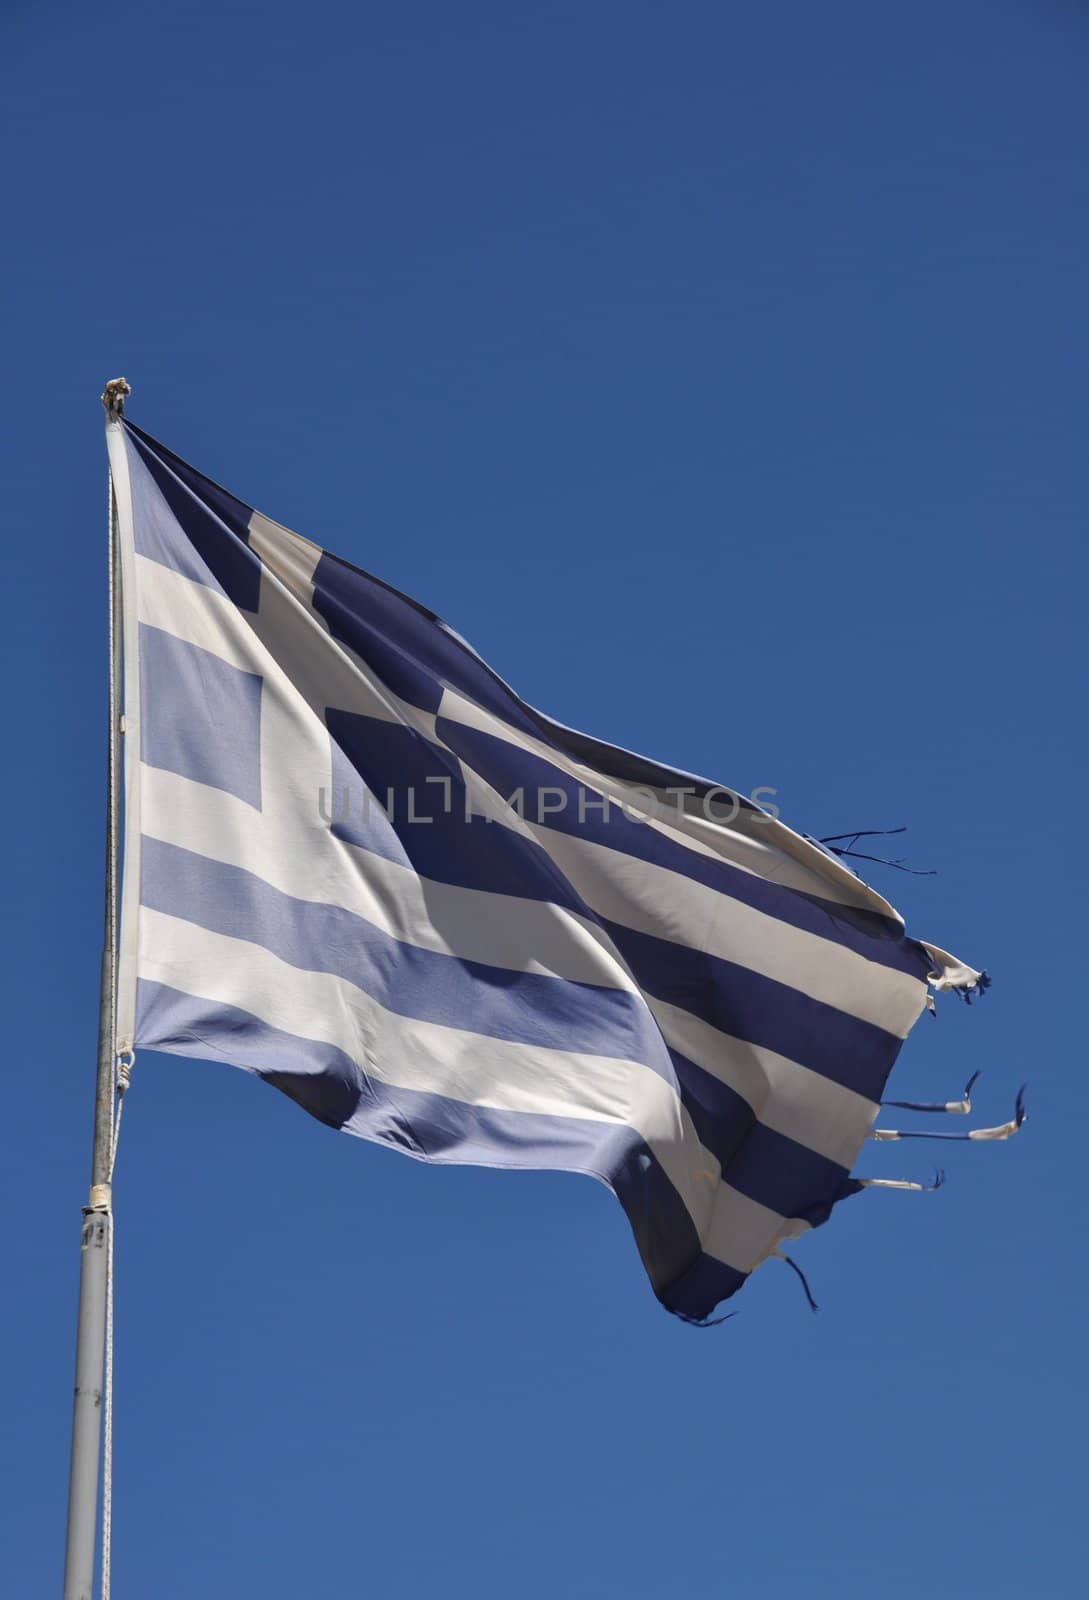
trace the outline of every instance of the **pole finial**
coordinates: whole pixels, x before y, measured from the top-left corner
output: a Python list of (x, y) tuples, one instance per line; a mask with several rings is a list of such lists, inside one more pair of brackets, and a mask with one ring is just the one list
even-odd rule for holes
[(117, 419), (123, 415), (125, 398), (132, 392), (131, 387), (124, 377), (118, 377), (107, 381), (101, 397), (101, 401), (110, 419)]

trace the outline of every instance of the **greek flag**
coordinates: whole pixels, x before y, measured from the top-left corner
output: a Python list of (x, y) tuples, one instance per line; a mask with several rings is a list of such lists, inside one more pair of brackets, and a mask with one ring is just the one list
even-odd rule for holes
[(119, 536), (125, 663), (125, 806), (118, 1044), (215, 1059), (255, 1073), (328, 1125), (430, 1161), (584, 1172), (609, 1186), (625, 1210), (655, 1295), (681, 1317), (703, 1320), (787, 1240), (819, 1224), (863, 1183), (850, 1175), (903, 1040), (935, 989), (977, 989), (982, 975), (906, 935), (899, 915), (834, 856), (737, 793), (574, 731), (527, 705), (436, 614), (252, 509), (128, 422), (113, 417), (107, 427)]

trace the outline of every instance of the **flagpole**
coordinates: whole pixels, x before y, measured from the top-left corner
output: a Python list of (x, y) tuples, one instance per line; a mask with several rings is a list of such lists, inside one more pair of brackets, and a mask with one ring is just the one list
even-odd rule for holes
[[(90, 1191), (82, 1212), (81, 1255), (63, 1600), (93, 1600), (103, 1407), (103, 1382), (107, 1316), (115, 1077), (116, 919), (120, 717), (120, 629), (116, 509), (111, 485), (109, 544), (109, 633), (110, 643), (108, 757), (106, 800), (104, 905), (97, 1062)], [(107, 430), (118, 427), (128, 386), (123, 380), (111, 380), (102, 398), (107, 412)]]

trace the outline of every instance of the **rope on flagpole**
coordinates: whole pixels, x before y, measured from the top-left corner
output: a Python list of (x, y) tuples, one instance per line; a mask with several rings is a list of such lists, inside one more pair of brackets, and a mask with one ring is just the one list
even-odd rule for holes
[[(103, 1448), (101, 1600), (111, 1600), (113, 1436), (113, 1356), (115, 1240), (112, 1188), (125, 1092), (129, 1085), (134, 1058), (131, 1050), (118, 1055), (116, 1029), (117, 910), (118, 899), (119, 763), (121, 730), (117, 576), (118, 562), (116, 505), (112, 474), (108, 475), (108, 644), (109, 702), (107, 854), (107, 910), (110, 993), (110, 1046), (113, 1069), (110, 1113), (109, 1184), (103, 1185), (107, 1233), (103, 1399)], [(102, 401), (110, 416), (120, 416), (129, 387), (123, 378), (108, 382)]]
[(112, 1205), (112, 1180), (117, 1154), (125, 1092), (129, 1085), (134, 1058), (133, 1052), (129, 1051), (116, 1056), (113, 1115), (110, 1156), (110, 1185), (107, 1190), (107, 1241), (105, 1331), (103, 1394), (103, 1474), (101, 1600), (110, 1600), (111, 1581), (113, 1432), (113, 1385), (115, 1222)]

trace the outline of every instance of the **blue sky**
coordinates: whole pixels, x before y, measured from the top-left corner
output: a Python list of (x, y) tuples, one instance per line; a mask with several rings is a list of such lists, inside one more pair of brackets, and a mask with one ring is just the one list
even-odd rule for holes
[[(231, 1068), (146, 1055), (134, 1076), (119, 1167), (115, 1592), (164, 1600), (258, 1592), (265, 1600), (731, 1593), (857, 1597), (1076, 1595), (1084, 1582), (1085, 1296), (1084, 779), (1089, 10), (1071, 0), (646, 5), (111, 4), (13, 5), (1, 26), (6, 223), (5, 534), (9, 773), (0, 795), (7, 848), (6, 1317), (0, 1541), (10, 1594), (59, 1592), (80, 1208), (85, 1193), (96, 1029), (103, 723), (105, 476), (98, 391), (118, 371), (134, 383), (131, 417), (245, 499), (418, 596), (451, 620), (526, 697), (565, 721), (745, 790), (770, 784), (786, 821), (815, 834), (908, 823), (907, 853), (936, 878), (872, 871), (918, 932), (994, 974), (987, 1000), (919, 1023), (893, 1079), (900, 1096), (952, 1097), (977, 1066), (982, 1120), (1001, 1121), (1027, 1079), (1032, 1125), (1012, 1146), (955, 1148), (939, 1196), (862, 1195), (798, 1249), (823, 1310), (813, 1318), (786, 1269), (763, 1268), (718, 1330), (688, 1330), (654, 1304), (617, 1204), (579, 1178), (429, 1169), (329, 1132)], [(932, 1165), (926, 1145), (867, 1152), (863, 1171), (924, 1176)]]

